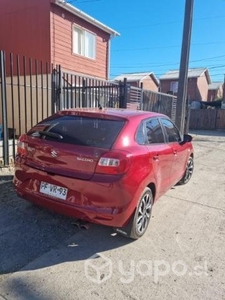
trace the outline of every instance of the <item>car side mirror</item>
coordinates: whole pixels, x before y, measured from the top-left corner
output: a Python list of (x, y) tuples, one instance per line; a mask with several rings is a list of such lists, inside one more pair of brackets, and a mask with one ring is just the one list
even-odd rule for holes
[(184, 144), (192, 141), (192, 136), (188, 134), (184, 134), (183, 139), (181, 142), (181, 144)]

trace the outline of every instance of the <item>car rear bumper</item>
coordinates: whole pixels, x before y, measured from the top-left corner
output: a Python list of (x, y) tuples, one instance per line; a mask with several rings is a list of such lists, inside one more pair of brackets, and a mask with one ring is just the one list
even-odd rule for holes
[[(14, 179), (14, 185), (18, 196), (33, 203), (62, 214), (91, 222), (104, 225), (116, 227), (124, 227), (128, 222), (130, 217), (134, 211), (136, 206), (136, 202), (134, 198), (134, 187), (123, 186), (127, 183), (121, 181), (121, 178), (113, 176), (93, 176), (92, 180), (87, 181), (55, 175), (51, 175), (39, 170), (35, 170), (30, 167), (24, 165), (21, 167), (16, 167)], [(41, 181), (50, 183), (67, 188), (68, 191), (67, 200), (62, 200), (40, 193), (40, 187)]]

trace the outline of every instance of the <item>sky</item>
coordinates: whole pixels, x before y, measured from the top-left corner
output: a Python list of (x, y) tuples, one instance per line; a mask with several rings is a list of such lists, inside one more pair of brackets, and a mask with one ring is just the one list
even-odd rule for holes
[[(124, 73), (141, 72), (153, 72), (158, 78), (170, 70), (178, 70), (180, 65), (184, 17), (185, 9), (185, 0), (80, 0), (65, 0), (80, 9), (94, 18), (120, 33), (120, 37), (114, 37), (111, 42), (110, 79)], [(189, 68), (193, 68), (204, 67), (208, 68), (212, 82), (224, 80), (225, 68), (225, 0), (194, 0), (192, 31), (189, 64)]]

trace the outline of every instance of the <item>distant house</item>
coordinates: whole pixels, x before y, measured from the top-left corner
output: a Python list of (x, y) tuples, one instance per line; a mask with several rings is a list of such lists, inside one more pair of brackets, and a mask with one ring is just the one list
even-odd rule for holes
[(126, 78), (128, 83), (132, 86), (137, 87), (141, 87), (141, 85), (143, 85), (143, 89), (150, 90), (156, 92), (158, 92), (159, 86), (159, 82), (153, 72), (141, 72), (139, 73), (125, 73), (118, 76), (113, 79), (113, 81), (123, 81), (125, 77)]
[(60, 64), (65, 71), (74, 72), (80, 75), (93, 77), (105, 80), (109, 78), (110, 55), (110, 41), (112, 37), (120, 35), (116, 31), (112, 29), (65, 1), (61, 0), (0, 0), (0, 7), (1, 14), (0, 23), (0, 49), (9, 52), (23, 56), (29, 57), (53, 64)]
[[(192, 68), (194, 69), (189, 69), (188, 74), (188, 75), (187, 98), (191, 101), (195, 100), (202, 101), (206, 101), (208, 98), (208, 88), (210, 83), (211, 85), (211, 81), (209, 73), (207, 68)], [(175, 95), (177, 95), (178, 90), (179, 70), (173, 70), (175, 71), (170, 71), (168, 72), (164, 75), (160, 77), (160, 88), (161, 92), (165, 93), (169, 93)]]
[(222, 98), (223, 96), (223, 84), (225, 83), (221, 82), (213, 82), (209, 85), (208, 90), (208, 97), (207, 101), (214, 101)]

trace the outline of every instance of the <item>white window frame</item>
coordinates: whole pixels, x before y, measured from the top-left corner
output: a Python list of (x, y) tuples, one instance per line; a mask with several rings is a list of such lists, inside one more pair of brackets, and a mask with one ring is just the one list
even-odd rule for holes
[[(73, 25), (72, 30), (72, 50), (73, 54), (80, 55), (87, 58), (95, 60), (96, 58), (96, 34), (76, 25)], [(92, 43), (92, 45), (87, 44), (89, 43)], [(78, 44), (78, 40), (79, 38), (79, 42)]]
[(170, 91), (174, 92), (172, 93), (177, 93), (178, 91), (178, 81), (171, 81), (170, 84)]

